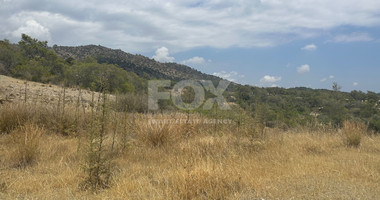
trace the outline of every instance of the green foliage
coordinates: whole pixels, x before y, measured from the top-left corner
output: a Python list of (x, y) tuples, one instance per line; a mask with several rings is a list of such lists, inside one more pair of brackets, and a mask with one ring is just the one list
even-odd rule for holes
[(106, 64), (101, 64), (91, 61), (92, 62), (79, 63), (69, 67), (65, 74), (68, 85), (79, 85), (85, 88), (89, 88), (95, 91), (102, 91), (102, 84), (105, 80), (106, 85), (110, 92), (129, 93), (135, 93), (135, 87), (132, 80), (136, 77), (122, 69), (114, 65)]
[(133, 93), (137, 90), (142, 92), (146, 86), (146, 81), (135, 74), (124, 70), (116, 65), (106, 64), (99, 64), (94, 58), (88, 57), (82, 61), (77, 61), (71, 57), (64, 59), (60, 58), (56, 53), (48, 48), (46, 41), (40, 41), (22, 33), (22, 37), (18, 45), (10, 44), (8, 40), (0, 41), (0, 73), (13, 76), (19, 78), (38, 82), (59, 84), (63, 83), (69, 86), (79, 86), (97, 91), (101, 91), (103, 86), (101, 84), (103, 82), (110, 92), (127, 93)]
[(0, 41), (0, 73), (2, 74), (9, 75), (11, 70), (21, 62), (21, 57), (22, 57), (21, 53), (16, 45), (11, 44), (8, 40), (2, 40), (4, 41)]
[(348, 118), (347, 114), (347, 110), (340, 102), (336, 101), (327, 102), (326, 103), (323, 109), (323, 115), (327, 116), (328, 121), (323, 121), (326, 123), (331, 122), (335, 125), (336, 125), (340, 126), (344, 120), (345, 120)]
[(22, 33), (22, 38), (17, 47), (12, 47), (11, 44), (6, 44), (4, 41), (1, 49), (8, 49), (4, 50), (7, 55), (7, 59), (1, 58), (0, 59), (1, 60), (6, 63), (7, 71), (13, 76), (19, 78), (46, 83), (49, 82), (58, 83), (63, 81), (63, 74), (66, 68), (66, 63), (60, 58), (52, 51), (48, 49), (46, 41), (39, 41), (28, 36)]
[(99, 45), (87, 45), (85, 46), (71, 47), (57, 46), (53, 46), (54, 51), (63, 58), (67, 58), (72, 57), (78, 60), (84, 60), (88, 57), (92, 57), (96, 59), (98, 63), (114, 64), (127, 71), (132, 72), (145, 79), (168, 79), (174, 81), (187, 80), (191, 79), (200, 80), (212, 80), (214, 84), (218, 82), (221, 78), (203, 73), (187, 66), (175, 63), (161, 63), (147, 57), (140, 55), (133, 55), (119, 50), (107, 48)]
[(38, 61), (34, 60), (31, 60), (26, 63), (21, 65), (16, 66), (12, 71), (11, 71), (14, 76), (20, 78), (32, 81), (47, 83), (53, 79), (53, 75), (50, 72), (48, 68), (44, 66)]
[(22, 34), (21, 40), (19, 43), (19, 45), (23, 54), (30, 59), (36, 58), (39, 57), (45, 57), (47, 53), (47, 41), (40, 41), (29, 36), (25, 34)]
[(266, 126), (273, 127), (279, 127), (283, 128), (300, 126), (304, 126), (309, 124), (318, 123), (329, 124), (340, 127), (343, 121), (349, 119), (357, 120), (365, 122), (369, 124), (369, 128), (378, 131), (380, 130), (380, 115), (379, 102), (380, 96), (373, 92), (364, 93), (359, 91), (353, 91), (350, 93), (326, 90), (315, 90), (307, 88), (293, 88), (289, 89), (279, 88), (261, 88), (245, 86), (239, 86), (235, 94), (237, 98), (237, 103), (246, 110), (250, 110), (254, 117), (255, 109), (255, 105), (259, 105), (266, 109), (262, 118), (265, 122)]
[(110, 163), (111, 165), (111, 157), (109, 153), (109, 148), (104, 142), (106, 138), (107, 129), (108, 125), (109, 113), (109, 104), (107, 96), (109, 96), (105, 92), (107, 88), (104, 88), (102, 96), (102, 101), (98, 108), (92, 110), (91, 122), (89, 125), (86, 137), (87, 137), (85, 162), (83, 167), (86, 173), (86, 179), (82, 183), (83, 189), (91, 189), (95, 191), (109, 186), (109, 181), (111, 174)]
[(375, 115), (372, 117), (371, 118), (369, 121), (369, 128), (377, 132), (380, 132), (380, 115), (378, 114), (376, 115)]

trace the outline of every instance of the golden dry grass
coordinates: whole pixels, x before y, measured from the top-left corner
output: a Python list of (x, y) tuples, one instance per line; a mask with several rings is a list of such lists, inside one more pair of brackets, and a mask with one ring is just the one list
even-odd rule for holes
[(342, 133), (343, 131), (344, 138), (346, 145), (352, 147), (356, 147), (360, 146), (361, 141), (363, 136), (367, 133), (367, 126), (363, 123), (359, 122), (355, 122), (345, 121), (343, 123)]
[(25, 167), (34, 163), (34, 162), (38, 156), (39, 152), (40, 140), (43, 135), (45, 131), (37, 126), (31, 123), (26, 124), (21, 126), (15, 130), (10, 133), (12, 139), (11, 143), (15, 148), (15, 150), (12, 157), (15, 159), (15, 166), (21, 167)]
[[(108, 121), (105, 145), (109, 147), (114, 143), (113, 151), (104, 153), (112, 159), (110, 187), (99, 191), (85, 190), (80, 186), (87, 177), (83, 169), (86, 153), (85, 142), (91, 118), (91, 112), (81, 105), (79, 111), (75, 104), (75, 91), (70, 94), (73, 104), (68, 103), (64, 111), (59, 110), (57, 101), (61, 88), (44, 86), (43, 92), (53, 89), (55, 99), (41, 104), (31, 102), (16, 104), (16, 100), (11, 104), (6, 103), (0, 106), (0, 199), (377, 199), (380, 195), (380, 136), (364, 135), (362, 125), (349, 124), (342, 130), (327, 129), (323, 126), (313, 127), (302, 127), (297, 130), (284, 131), (275, 129), (265, 129), (263, 134), (257, 134), (250, 123), (238, 127), (234, 124), (215, 125), (206, 123), (184, 124), (188, 119), (186, 114), (156, 114), (110, 113)], [(350, 133), (360, 133), (360, 147), (352, 148), (348, 145)], [(17, 87), (7, 85), (8, 89), (0, 88), (8, 95), (7, 91), (22, 91), (23, 83), (21, 81)], [(190, 115), (191, 120), (205, 120), (201, 115)], [(25, 142), (26, 135), (35, 135), (33, 142)], [(29, 163), (23, 160), (28, 154), (32, 156)], [(87, 99), (91, 99), (91, 94), (86, 91)], [(152, 119), (159, 120), (157, 124), (152, 124)], [(22, 92), (16, 95), (22, 101)], [(162, 123), (167, 118), (171, 124)], [(352, 141), (358, 138), (353, 134)], [(47, 97), (52, 95), (47, 91)]]
[[(148, 125), (148, 121), (156, 115), (141, 115), (135, 114), (134, 119), (133, 130), (128, 131), (128, 146), (123, 148), (122, 140), (125, 129), (119, 128), (116, 140), (110, 187), (97, 192), (81, 189), (80, 185), (84, 178), (84, 173), (81, 167), (83, 163), (83, 153), (80, 147), (79, 137), (63, 136), (48, 132), (39, 139), (38, 152), (33, 164), (22, 168), (14, 167), (15, 159), (14, 153), (19, 148), (11, 142), (13, 138), (12, 134), (4, 134), (0, 136), (0, 199), (375, 199), (380, 196), (380, 136), (363, 136), (359, 148), (348, 148), (340, 131), (326, 132), (293, 131), (285, 132), (274, 129), (265, 130), (265, 136), (253, 139), (245, 133), (238, 133), (233, 125), (220, 126), (216, 131), (213, 127), (183, 124), (157, 125)], [(105, 143), (110, 145), (112, 133), (109, 133)], [(174, 117), (170, 115), (157, 115), (157, 118)]]

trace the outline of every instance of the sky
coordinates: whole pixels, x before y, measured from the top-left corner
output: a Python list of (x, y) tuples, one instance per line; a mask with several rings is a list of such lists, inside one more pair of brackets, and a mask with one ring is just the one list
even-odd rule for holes
[(62, 1), (40, 0), (0, 0), (0, 39), (8, 39), (13, 42), (19, 42), (22, 32), (40, 40), (47, 40), (52, 47), (53, 44), (71, 46), (94, 44), (122, 50), (131, 53), (141, 54), (161, 62), (174, 62), (187, 65), (206, 73), (215, 75), (238, 83), (264, 87), (305, 87), (331, 89), (332, 83), (337, 82), (344, 91), (358, 90), (380, 92), (380, 1), (376, 0), (282, 0), (215, 0), (193, 1), (189, 0), (175, 1), (141, 0), (137, 1), (121, 0), (98, 0), (88, 1), (68, 0)]

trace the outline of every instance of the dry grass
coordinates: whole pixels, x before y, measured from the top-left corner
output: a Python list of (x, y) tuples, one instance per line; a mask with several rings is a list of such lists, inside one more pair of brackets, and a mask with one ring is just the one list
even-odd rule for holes
[(22, 103), (18, 104), (8, 104), (0, 105), (0, 133), (9, 133), (28, 122), (30, 122), (44, 127), (50, 131), (50, 132), (57, 133), (67, 136), (70, 135), (77, 135), (80, 130), (84, 127), (88, 119), (89, 113), (85, 113), (81, 111), (77, 111), (75, 107), (71, 106), (66, 108), (66, 112), (59, 112), (55, 107), (38, 105), (24, 104)]
[(359, 122), (355, 122), (345, 121), (344, 123), (343, 121), (343, 126), (342, 130), (343, 132), (344, 138), (346, 145), (352, 147), (356, 147), (360, 146), (361, 141), (364, 135), (366, 134), (367, 130), (367, 126), (363, 123)]
[(175, 124), (165, 123), (164, 119), (167, 119), (167, 116), (157, 114), (159, 115), (139, 115), (135, 122), (133, 129), (136, 134), (138, 141), (143, 145), (147, 147), (162, 147), (171, 144), (176, 143), (181, 137), (181, 135), (184, 135), (183, 128), (182, 124)]
[[(164, 130), (167, 138), (143, 136), (137, 131), (153, 131), (153, 127), (145, 125), (152, 116), (139, 115), (136, 120), (137, 132), (132, 131), (130, 137), (130, 146), (123, 154), (116, 154), (109, 188), (94, 193), (80, 189), (80, 184), (83, 180), (85, 173), (81, 170), (82, 152), (77, 150), (78, 142), (77, 138), (48, 134), (40, 138), (39, 146), (40, 154), (34, 165), (20, 169), (14, 168), (14, 158), (11, 153), (19, 148), (9, 142), (13, 133), (0, 136), (0, 155), (1, 163), (0, 170), (0, 199), (27, 198), (25, 199), (102, 199), (106, 198), (121, 199), (280, 199), (376, 199), (380, 194), (380, 136), (362, 136), (360, 148), (347, 148), (339, 133), (284, 132), (272, 129), (265, 132), (265, 137), (253, 141), (243, 133), (238, 133), (221, 128), (219, 134), (211, 134), (213, 130), (194, 134), (190, 137), (183, 137), (179, 124), (171, 124)], [(106, 144), (112, 141), (109, 133)], [(34, 125), (29, 129), (37, 129)], [(171, 133), (178, 136), (169, 136)]]
[(21, 126), (15, 130), (11, 132), (11, 137), (12, 139), (10, 143), (15, 147), (15, 151), (13, 156), (12, 156), (15, 160), (16, 167), (25, 167), (34, 163), (38, 157), (39, 151), (40, 140), (43, 134), (44, 134), (44, 130), (35, 125), (31, 123), (26, 123), (25, 125)]
[(35, 109), (29, 108), (28, 107), (21, 104), (5, 104), (7, 105), (2, 105), (0, 111), (0, 134), (3, 133), (9, 133), (30, 119), (33, 114), (34, 110)]
[[(380, 136), (362, 134), (364, 129), (361, 124), (351, 124), (340, 131), (319, 129), (315, 130), (302, 129), (285, 132), (277, 129), (267, 129), (258, 137), (252, 137), (249, 123), (246, 127), (239, 126), (239, 132), (235, 124), (220, 125), (206, 124), (160, 123), (152, 124), (152, 119), (180, 119), (187, 120), (187, 116), (178, 114), (149, 115), (118, 113), (110, 113), (110, 117), (106, 130), (104, 145), (115, 147), (103, 154), (112, 158), (112, 173), (108, 188), (97, 191), (83, 190), (81, 184), (86, 178), (86, 173), (82, 169), (86, 153), (83, 138), (89, 129), (87, 124), (91, 124), (86, 114), (77, 115), (76, 110), (68, 107), (65, 113), (67, 118), (77, 118), (76, 122), (71, 122), (64, 134), (59, 134), (61, 128), (53, 128), (62, 121), (55, 119), (54, 107), (50, 108), (32, 107), (37, 112), (28, 112), (28, 107), (1, 105), (0, 112), (7, 120), (0, 121), (0, 126), (5, 127), (9, 124), (1, 124), (7, 121), (15, 122), (8, 134), (0, 134), (0, 199), (376, 199), (380, 195)], [(360, 132), (360, 145), (353, 145), (358, 148), (348, 148), (346, 140), (342, 140), (342, 133), (346, 134), (347, 130), (356, 133)], [(19, 123), (6, 115), (5, 110), (23, 116), (23, 111), (28, 113), (25, 122)], [(203, 119), (202, 116), (190, 115), (191, 119)]]

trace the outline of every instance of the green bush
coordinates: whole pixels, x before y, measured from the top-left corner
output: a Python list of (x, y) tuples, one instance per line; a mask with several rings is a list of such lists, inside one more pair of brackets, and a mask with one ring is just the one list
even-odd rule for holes
[(369, 124), (369, 129), (371, 129), (377, 132), (378, 134), (380, 131), (380, 117), (379, 115), (375, 115), (370, 119)]

